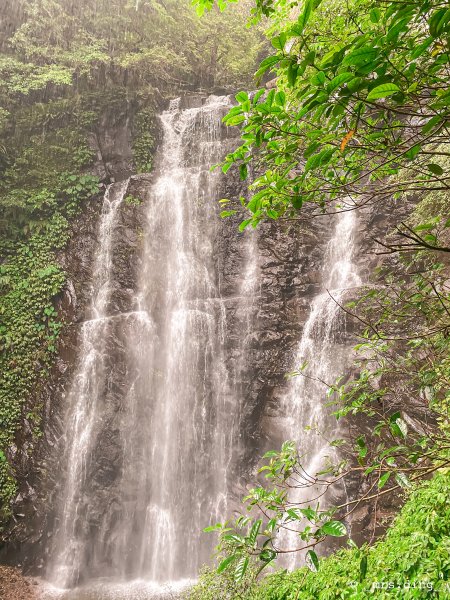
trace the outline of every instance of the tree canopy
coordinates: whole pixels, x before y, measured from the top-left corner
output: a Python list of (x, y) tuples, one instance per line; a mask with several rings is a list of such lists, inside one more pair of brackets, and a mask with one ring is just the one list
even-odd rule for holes
[[(263, 88), (250, 97), (244, 92), (237, 96), (239, 105), (229, 113), (226, 122), (230, 125), (242, 125), (243, 145), (225, 159), (222, 169), (226, 171), (234, 164), (238, 165), (242, 178), (246, 178), (249, 164), (256, 163), (255, 173), (264, 172), (251, 183), (251, 195), (244, 207), (250, 213), (244, 224), (256, 224), (262, 219), (294, 217), (302, 206), (313, 203), (318, 214), (339, 208), (349, 210), (388, 197), (396, 198), (425, 189), (438, 192), (448, 190), (449, 177), (442, 163), (449, 156), (448, 131), (450, 94), (448, 90), (450, 10), (443, 1), (386, 2), (381, 4), (365, 0), (355, 0), (344, 5), (334, 0), (295, 2), (256, 2), (255, 15), (274, 16), (275, 22), (269, 31), (274, 52), (262, 61), (256, 78), (272, 71), (278, 84), (266, 94)], [(300, 7), (295, 21), (285, 14), (293, 14)], [(209, 6), (213, 3), (198, 1), (199, 6)]]

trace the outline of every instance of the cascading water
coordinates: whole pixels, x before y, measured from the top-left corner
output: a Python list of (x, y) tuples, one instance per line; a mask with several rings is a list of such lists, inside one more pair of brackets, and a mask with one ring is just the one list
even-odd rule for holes
[(86, 476), (89, 471), (92, 446), (95, 442), (95, 433), (101, 413), (100, 399), (107, 381), (106, 343), (110, 322), (108, 313), (112, 290), (113, 248), (113, 236), (119, 210), (128, 186), (128, 181), (115, 185), (109, 186), (105, 195), (99, 231), (98, 252), (94, 263), (89, 320), (85, 321), (82, 326), (79, 347), (79, 361), (67, 402), (69, 409), (66, 421), (66, 434), (68, 442), (66, 448), (67, 472), (60, 516), (59, 532), (55, 540), (53, 552), (55, 559), (51, 566), (51, 580), (63, 585), (74, 576), (82, 561), (83, 541), (78, 531), (80, 515), (79, 511), (86, 481)]
[(131, 411), (125, 415), (122, 430), (128, 439), (122, 485), (123, 497), (129, 497), (130, 510), (122, 515), (117, 527), (116, 559), (129, 573), (156, 581), (165, 581), (194, 576), (209, 557), (210, 544), (201, 539), (201, 528), (210, 518), (219, 519), (226, 511), (227, 474), (236, 430), (233, 422), (232, 397), (223, 349), (226, 320), (225, 306), (220, 294), (214, 254), (214, 242), (217, 226), (216, 207), (214, 202), (216, 177), (210, 176), (208, 167), (221, 157), (221, 116), (227, 105), (226, 100), (212, 97), (203, 108), (179, 110), (176, 100), (162, 117), (163, 131), (161, 174), (151, 192), (143, 266), (137, 299), (138, 308), (152, 316), (153, 328), (148, 337), (137, 345), (130, 339), (136, 376), (130, 396)]
[[(224, 350), (228, 308), (221, 295), (215, 243), (221, 232), (215, 201), (220, 174), (210, 174), (209, 167), (222, 158), (227, 143), (221, 120), (232, 104), (227, 98), (210, 97), (201, 108), (180, 109), (176, 100), (161, 117), (163, 140), (154, 184), (147, 189), (147, 215), (138, 284), (132, 310), (121, 313), (110, 299), (114, 294), (114, 234), (128, 182), (109, 186), (105, 198), (93, 279), (91, 317), (82, 327), (79, 362), (67, 402), (68, 410), (64, 435), (66, 474), (47, 577), (59, 589), (102, 580), (125, 582), (140, 579), (161, 583), (195, 577), (202, 565), (209, 560), (214, 540), (201, 532), (204, 526), (226, 517), (230, 470), (239, 444), (239, 399), (232, 370), (228, 369)], [(100, 479), (99, 448), (104, 442), (106, 428), (113, 440), (108, 447), (113, 454), (120, 453), (120, 471), (108, 473), (109, 480)], [(251, 290), (242, 290), (242, 302), (246, 303)], [(251, 272), (246, 287), (256, 282)], [(254, 241), (248, 243), (251, 256)]]
[[(295, 368), (305, 364), (305, 373), (292, 378), (288, 392), (282, 402), (282, 413), (285, 417), (284, 437), (297, 443), (305, 474), (305, 482), (298, 482), (299, 488), (291, 490), (289, 501), (294, 506), (320, 494), (323, 490), (317, 490), (311, 495), (311, 488), (301, 487), (310, 483), (323, 466), (326, 459), (331, 454), (326, 435), (332, 429), (331, 439), (336, 436), (336, 421), (329, 416), (329, 411), (324, 405), (325, 387), (323, 382), (332, 383), (344, 372), (350, 354), (342, 326), (342, 311), (339, 305), (347, 292), (361, 284), (354, 261), (355, 247), (355, 229), (357, 222), (354, 211), (348, 211), (338, 215), (333, 235), (327, 246), (322, 266), (322, 288), (314, 299), (299, 342), (295, 362)], [(282, 530), (278, 542), (283, 549), (296, 549), (302, 544), (292, 522), (288, 526), (290, 530)], [(291, 553), (284, 561), (284, 566), (291, 569), (297, 567), (301, 558), (298, 553)], [(304, 433), (308, 427), (313, 428), (308, 434)], [(317, 502), (311, 502), (314, 508)]]

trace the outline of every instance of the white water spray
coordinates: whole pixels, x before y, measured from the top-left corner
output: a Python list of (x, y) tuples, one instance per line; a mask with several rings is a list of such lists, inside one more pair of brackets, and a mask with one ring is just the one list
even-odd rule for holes
[[(337, 221), (332, 237), (327, 246), (322, 266), (322, 280), (321, 289), (314, 299), (299, 342), (295, 360), (295, 369), (305, 364), (304, 373), (291, 378), (289, 390), (282, 403), (282, 414), (286, 416), (284, 435), (285, 439), (295, 441), (302, 459), (302, 466), (311, 479), (322, 469), (327, 458), (330, 454), (330, 448), (328, 443), (320, 433), (329, 433), (333, 440), (336, 436), (337, 422), (329, 413), (330, 409), (324, 406), (326, 388), (323, 382), (331, 384), (343, 373), (348, 362), (349, 347), (341, 342), (345, 333), (342, 328), (342, 310), (339, 306), (350, 289), (361, 285), (361, 280), (357, 273), (355, 263), (355, 230), (357, 222), (354, 211), (347, 211), (337, 216)], [(277, 543), (284, 549), (295, 549), (301, 547), (302, 543), (292, 523), (287, 526), (293, 530), (282, 530)], [(291, 491), (289, 499), (292, 506), (307, 501), (308, 497), (318, 495), (310, 493), (313, 488), (308, 487), (304, 489), (300, 487)], [(300, 557), (298, 552), (286, 555), (283, 565), (292, 570), (299, 565)], [(312, 427), (310, 431), (306, 434), (306, 429)], [(315, 501), (311, 504), (315, 509)]]

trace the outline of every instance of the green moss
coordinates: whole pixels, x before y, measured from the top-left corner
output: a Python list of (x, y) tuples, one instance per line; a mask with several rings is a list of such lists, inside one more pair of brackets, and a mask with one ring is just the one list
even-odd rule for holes
[(134, 121), (133, 152), (135, 170), (139, 173), (147, 173), (151, 171), (153, 166), (153, 155), (155, 147), (155, 113), (153, 108), (144, 108), (136, 114)]
[[(74, 216), (83, 200), (98, 190), (98, 180), (89, 176), (69, 175), (61, 178), (62, 189), (52, 198), (57, 205), (53, 213), (36, 232), (15, 243), (15, 251), (0, 267), (0, 476), (0, 515), (4, 518), (9, 514), (9, 503), (16, 491), (15, 473), (12, 464), (16, 437), (25, 416), (34, 428), (35, 435), (40, 436), (40, 404), (33, 405), (32, 400), (36, 400), (39, 387), (45, 380), (57, 351), (57, 341), (63, 325), (54, 307), (54, 298), (61, 292), (66, 279), (65, 274), (58, 264), (55, 253), (67, 243), (70, 231), (69, 218)], [(58, 206), (58, 200), (65, 203)]]
[(132, 195), (127, 195), (124, 200), (125, 204), (132, 206), (139, 206), (142, 204), (142, 200), (139, 198)]
[[(411, 225), (416, 226), (429, 221), (435, 218), (437, 223), (448, 218), (450, 194), (445, 190), (433, 190), (429, 191), (425, 190), (421, 198), (416, 204), (410, 218)], [(450, 149), (449, 143), (443, 143), (435, 147), (430, 147), (430, 151), (438, 153), (430, 159), (431, 166), (437, 165), (442, 169), (444, 173), (448, 173), (450, 169), (450, 159), (448, 156)], [(405, 181), (414, 177), (414, 172), (408, 169), (402, 169), (399, 175), (399, 181)], [(413, 197), (413, 194), (405, 194), (405, 198)]]

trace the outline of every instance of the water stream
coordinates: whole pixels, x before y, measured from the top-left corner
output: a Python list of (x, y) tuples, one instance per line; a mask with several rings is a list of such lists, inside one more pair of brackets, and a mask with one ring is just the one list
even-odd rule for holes
[[(327, 245), (323, 260), (320, 290), (313, 300), (296, 353), (294, 369), (302, 368), (302, 373), (291, 379), (288, 392), (282, 402), (282, 413), (285, 417), (284, 438), (296, 442), (306, 475), (291, 492), (289, 498), (292, 505), (309, 506), (308, 499), (316, 497), (324, 491), (316, 487), (305, 487), (326, 464), (328, 457), (332, 458), (329, 440), (339, 437), (335, 418), (330, 416), (331, 408), (325, 408), (327, 384), (333, 384), (338, 377), (343, 374), (351, 356), (350, 346), (345, 341), (345, 317), (340, 306), (347, 292), (361, 284), (355, 261), (355, 235), (357, 220), (353, 210), (337, 215), (333, 234)], [(283, 530), (278, 543), (285, 549), (296, 549), (302, 544), (291, 522), (288, 531)], [(300, 553), (286, 554), (283, 566), (292, 570), (300, 564), (302, 557)], [(327, 498), (321, 497), (320, 501), (322, 509)], [(317, 500), (310, 505), (316, 508)]]

